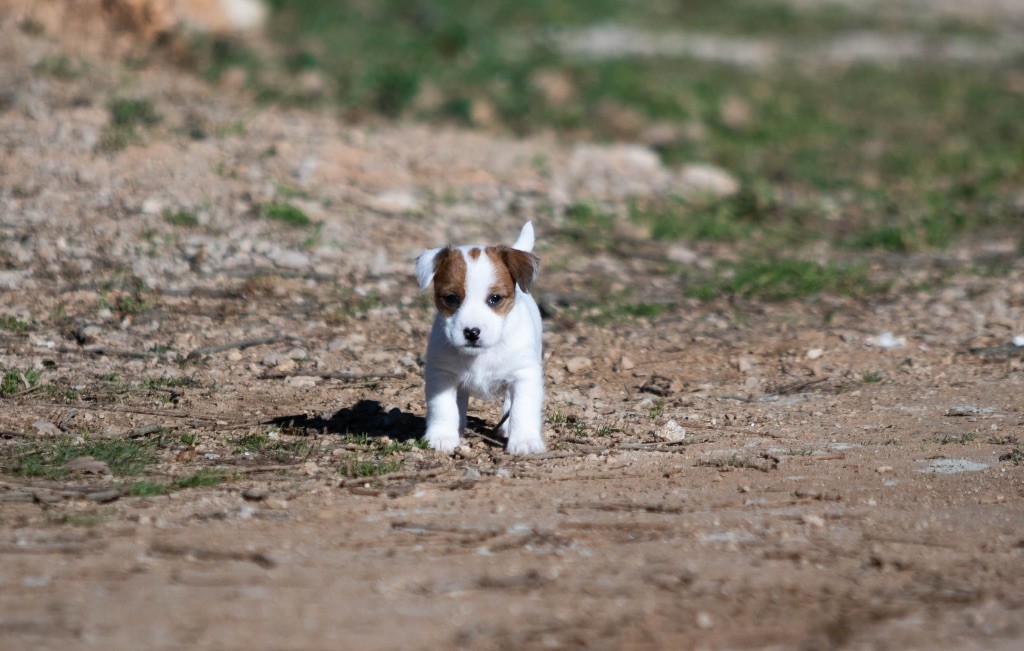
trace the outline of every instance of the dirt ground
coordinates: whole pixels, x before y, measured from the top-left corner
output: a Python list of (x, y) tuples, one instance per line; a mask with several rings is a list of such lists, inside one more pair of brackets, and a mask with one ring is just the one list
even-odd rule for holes
[[(652, 241), (624, 222), (613, 246), (594, 251), (570, 236), (557, 208), (579, 201), (618, 201), (665, 192), (670, 173), (629, 147), (572, 147), (543, 136), (519, 140), (413, 125), (348, 128), (327, 115), (256, 107), (246, 98), (171, 69), (94, 64), (81, 76), (41, 76), (38, 63), (59, 54), (57, 44), (3, 23), (0, 37), (0, 314), (28, 326), (0, 332), (0, 367), (22, 371), (25, 385), (0, 400), (0, 647), (12, 649), (349, 648), (912, 648), (1017, 649), (1024, 641), (1024, 432), (1022, 348), (1008, 343), (1024, 330), (1024, 275), (1014, 241), (972, 240), (946, 252), (883, 261), (913, 288), (864, 298), (825, 295), (804, 301), (764, 303), (686, 298), (668, 258), (695, 266), (727, 253), (720, 244), (686, 248)], [(444, 242), (509, 241), (525, 219), (535, 219), (544, 267), (535, 293), (546, 308), (546, 455), (512, 458), (488, 437), (499, 406), (474, 404), (474, 433), (452, 458), (391, 441), (410, 441), (423, 432), (421, 360), (431, 317), (427, 300), (416, 292), (411, 262), (418, 249)], [(136, 476), (98, 473), (47, 478), (22, 471), (26, 452), (68, 436), (77, 442), (115, 439), (155, 446), (156, 461)], [(148, 97), (161, 119), (121, 152), (102, 149), (111, 96)], [(132, 481), (169, 482), (204, 470), (221, 472), (226, 481), (149, 496), (132, 496)], [(319, 225), (298, 228), (265, 217), (268, 205), (285, 197)], [(615, 311), (620, 297), (674, 306), (658, 316), (632, 316)], [(994, 259), (1013, 267), (999, 276), (964, 271)]]

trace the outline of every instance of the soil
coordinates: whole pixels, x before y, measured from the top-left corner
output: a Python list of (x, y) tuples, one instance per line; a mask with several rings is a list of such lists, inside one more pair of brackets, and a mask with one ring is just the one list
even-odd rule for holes
[[(615, 202), (663, 193), (675, 177), (631, 149), (613, 146), (578, 149), (544, 136), (519, 140), (410, 124), (349, 127), (328, 114), (254, 106), (250, 98), (154, 63), (142, 71), (101, 61), (69, 79), (38, 73), (38, 63), (60, 52), (55, 42), (0, 23), (0, 314), (29, 324), (27, 331), (0, 331), (0, 366), (41, 370), (41, 382), (0, 400), (3, 461), (65, 433), (92, 439), (159, 437), (159, 461), (144, 474), (151, 481), (187, 477), (204, 468), (228, 472), (229, 481), (147, 498), (122, 494), (135, 477), (81, 475), (58, 479), (0, 475), (0, 646), (7, 648), (898, 648), (1017, 649), (1024, 639), (1024, 433), (1022, 350), (1008, 342), (1024, 330), (1024, 271), (1015, 261), (1016, 243), (974, 239), (946, 252), (889, 260), (916, 288), (865, 298), (827, 295), (783, 303), (687, 299), (669, 256), (697, 265), (728, 254), (728, 246), (655, 243), (624, 220), (611, 247), (588, 249), (571, 232), (560, 210), (572, 202)], [(498, 405), (472, 404), (474, 432), (453, 457), (413, 448), (391, 454), (382, 475), (350, 476), (372, 449), (347, 434), (405, 441), (423, 433), (422, 354), (431, 317), (429, 302), (414, 286), (412, 260), (418, 250), (444, 242), (511, 241), (526, 218), (535, 220), (544, 268), (535, 293), (546, 308), (546, 455), (508, 456), (488, 434), (500, 416)], [(150, 100), (161, 119), (121, 152), (101, 148), (110, 99), (129, 94)], [(298, 228), (265, 217), (267, 205), (285, 198), (319, 225)], [(673, 306), (657, 317), (620, 316), (606, 308), (621, 297)], [(238, 440), (259, 434), (291, 453), (246, 450)], [(985, 275), (965, 271), (990, 260), (1011, 260), (1005, 273)], [(178, 211), (195, 216), (195, 227), (167, 220)]]

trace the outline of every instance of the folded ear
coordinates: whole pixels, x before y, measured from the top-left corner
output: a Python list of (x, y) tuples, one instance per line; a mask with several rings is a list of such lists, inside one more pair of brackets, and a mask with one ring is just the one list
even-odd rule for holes
[(516, 241), (512, 246), (512, 248), (522, 251), (529, 252), (533, 249), (535, 242), (535, 236), (532, 222), (528, 221), (524, 225)]
[(432, 280), (436, 270), (437, 256), (448, 247), (438, 247), (436, 248), (423, 251), (416, 259), (416, 273), (419, 285), (421, 290), (426, 290)]
[(509, 270), (515, 283), (525, 292), (529, 292), (531, 286), (536, 277), (540, 264), (540, 259), (534, 254), (515, 248), (501, 246), (496, 248), (499, 255)]

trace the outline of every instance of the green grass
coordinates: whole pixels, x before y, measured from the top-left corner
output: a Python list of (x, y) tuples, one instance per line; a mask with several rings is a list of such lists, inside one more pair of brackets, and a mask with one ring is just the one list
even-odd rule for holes
[(5, 330), (11, 332), (24, 332), (28, 330), (30, 326), (27, 322), (18, 319), (12, 316), (0, 316), (0, 330)]
[(163, 217), (166, 222), (172, 225), (186, 227), (195, 227), (199, 225), (199, 220), (195, 213), (184, 210), (178, 210), (174, 211), (168, 210), (163, 211)]
[(876, 383), (881, 382), (884, 377), (884, 374), (880, 372), (868, 372), (863, 374), (862, 379), (863, 383)]
[(366, 477), (373, 477), (386, 474), (397, 471), (401, 466), (400, 462), (392, 460), (373, 459), (369, 460), (351, 459), (342, 463), (339, 469), (339, 473), (347, 477), (359, 478)]
[(11, 459), (4, 463), (4, 471), (17, 476), (38, 477), (53, 479), (64, 478), (71, 474), (66, 465), (77, 457), (88, 456), (107, 463), (113, 475), (138, 475), (157, 460), (155, 442), (124, 439), (101, 439), (75, 443), (68, 439), (58, 439), (53, 441), (37, 442), (15, 447)]
[(288, 203), (271, 203), (263, 206), (261, 210), (261, 215), (265, 218), (282, 222), (295, 227), (305, 227), (312, 224), (312, 220), (300, 209)]
[(110, 122), (101, 135), (100, 148), (105, 151), (114, 152), (121, 150), (139, 140), (140, 130), (151, 127), (159, 123), (161, 119), (151, 101), (144, 99), (116, 98), (109, 103)]
[[(552, 35), (562, 30), (609, 24), (717, 35), (823, 42), (862, 28), (939, 39), (960, 35), (983, 40), (997, 35), (996, 29), (964, 19), (926, 20), (911, 13), (898, 18), (827, 3), (799, 6), (783, 1), (718, 0), (642, 3), (619, 1), (525, 0), (521, 2), (438, 0), (326, 3), (315, 0), (273, 0), (269, 29), (279, 51), (257, 50), (234, 37), (197, 37), (187, 63), (215, 80), (230, 68), (242, 69), (250, 86), (262, 100), (292, 103), (301, 98), (297, 78), (312, 70), (327, 81), (325, 102), (352, 121), (394, 118), (475, 125), (516, 134), (553, 131), (568, 140), (636, 141), (654, 123), (672, 124), (682, 134), (656, 146), (667, 166), (701, 161), (722, 167), (742, 182), (738, 196), (719, 200), (665, 200), (632, 206), (631, 218), (648, 227), (654, 239), (752, 244), (778, 258), (795, 255), (792, 249), (820, 239), (849, 250), (910, 253), (940, 249), (978, 233), (1021, 240), (1024, 224), (1016, 197), (1024, 177), (1024, 98), (1012, 81), (1021, 61), (990, 64), (942, 61), (830, 66), (783, 63), (754, 69), (685, 57), (587, 59), (560, 54)], [(613, 208), (577, 204), (568, 210), (564, 236), (590, 250), (615, 248)], [(306, 228), (311, 220), (286, 202), (295, 196), (282, 189), (277, 203), (264, 207), (263, 216)], [(126, 105), (123, 132), (136, 137), (145, 108)], [(555, 98), (539, 82), (543, 77), (564, 79), (569, 93)], [(630, 126), (608, 117), (608, 106), (637, 117)], [(549, 162), (539, 158), (530, 163), (540, 174), (550, 175)], [(748, 119), (730, 118), (728, 106), (741, 106)], [(820, 274), (823, 291), (830, 291), (827, 268)]]
[(34, 69), (36, 72), (52, 76), (59, 79), (68, 80), (79, 78), (87, 72), (88, 66), (83, 60), (75, 59), (63, 54), (58, 55), (48, 55), (44, 57), (35, 65)]
[(725, 296), (772, 301), (783, 301), (827, 292), (845, 295), (867, 295), (885, 291), (885, 285), (872, 281), (863, 265), (841, 266), (833, 263), (821, 264), (812, 261), (790, 258), (771, 260), (745, 258), (738, 262), (723, 265), (709, 278), (703, 278), (687, 283), (686, 294), (706, 301)]
[(216, 485), (222, 483), (230, 478), (226, 473), (218, 470), (203, 468), (190, 475), (176, 478), (169, 483), (156, 482), (149, 480), (141, 480), (133, 483), (126, 492), (127, 495), (135, 497), (150, 497), (169, 494), (178, 490)]
[(171, 485), (174, 489), (184, 489), (211, 486), (224, 482), (230, 477), (221, 471), (206, 469), (201, 469), (191, 475), (174, 479)]
[[(22, 371), (13, 369), (5, 371), (0, 367), (0, 396), (7, 396), (35, 386), (39, 381), (41, 377), (41, 372), (34, 369), (29, 369)], [(27, 381), (28, 386), (24, 386)]]

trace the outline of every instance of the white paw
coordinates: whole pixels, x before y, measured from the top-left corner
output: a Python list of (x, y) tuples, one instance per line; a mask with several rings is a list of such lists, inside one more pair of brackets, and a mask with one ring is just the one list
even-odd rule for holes
[(431, 449), (444, 453), (449, 454), (453, 452), (460, 442), (459, 436), (457, 432), (446, 432), (436, 429), (428, 429), (424, 437)]
[(506, 451), (511, 454), (517, 455), (543, 452), (546, 449), (543, 440), (539, 436), (535, 437), (528, 437), (510, 438), (507, 444)]

